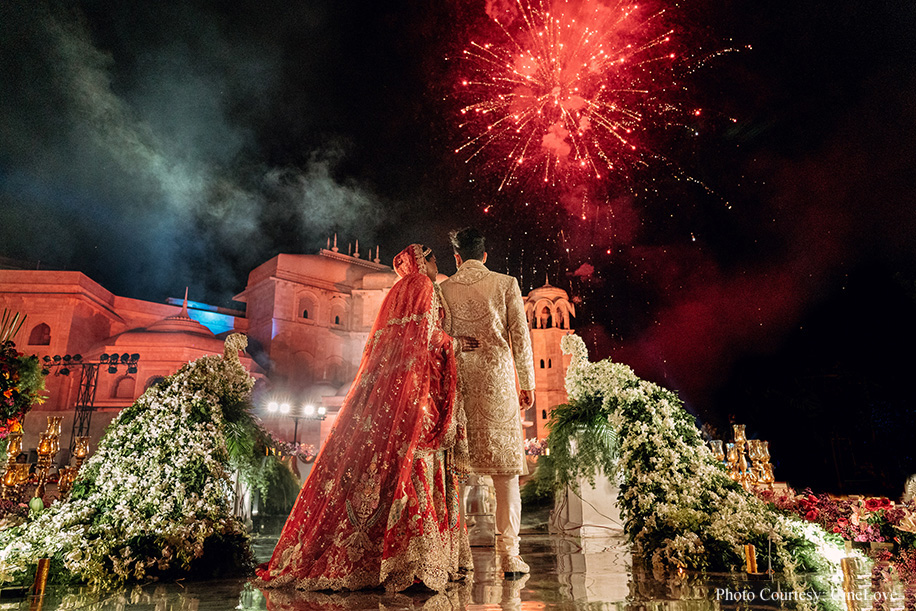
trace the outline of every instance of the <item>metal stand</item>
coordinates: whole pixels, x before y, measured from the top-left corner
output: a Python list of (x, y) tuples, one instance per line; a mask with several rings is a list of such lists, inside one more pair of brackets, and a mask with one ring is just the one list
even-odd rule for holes
[(77, 438), (89, 435), (92, 414), (94, 410), (94, 401), (98, 382), (99, 364), (83, 362), (81, 369), (78, 396), (76, 404), (69, 448), (71, 456), (75, 447)]

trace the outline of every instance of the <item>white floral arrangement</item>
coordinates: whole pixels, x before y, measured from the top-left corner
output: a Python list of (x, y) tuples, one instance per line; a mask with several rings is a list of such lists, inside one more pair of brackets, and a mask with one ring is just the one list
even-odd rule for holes
[(237, 351), (246, 344), (244, 336), (229, 336), (225, 357), (207, 355), (185, 366), (157, 386), (152, 387), (113, 421), (94, 454), (82, 468), (69, 498), (38, 513), (30, 522), (0, 532), (0, 581), (28, 581), (38, 558), (50, 558), (58, 576), (102, 587), (186, 572), (210, 562), (233, 562), (243, 571), (250, 562), (249, 540), (242, 524), (233, 516), (226, 433), (226, 412), (244, 409), (254, 382), (240, 364)]
[(821, 529), (812, 529), (801, 521), (782, 515), (732, 480), (702, 440), (692, 417), (683, 408), (675, 393), (637, 377), (630, 367), (607, 359), (591, 364), (582, 338), (569, 333), (561, 341), (563, 352), (573, 356), (565, 379), (570, 404), (599, 398), (617, 436), (621, 510), (625, 521), (625, 530), (635, 552), (656, 575), (676, 573), (680, 570), (732, 570), (742, 568), (745, 544), (754, 544), (759, 551), (767, 550), (771, 541), (775, 553), (774, 563), (794, 589), (802, 590), (796, 570), (836, 570), (838, 541)]

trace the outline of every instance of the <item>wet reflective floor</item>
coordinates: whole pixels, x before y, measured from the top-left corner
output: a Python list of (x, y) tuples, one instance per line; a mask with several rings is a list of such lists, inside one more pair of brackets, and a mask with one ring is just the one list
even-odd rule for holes
[[(796, 607), (792, 592), (777, 581), (749, 579), (745, 574), (708, 575), (703, 577), (686, 575), (678, 579), (660, 581), (633, 574), (632, 559), (621, 534), (579, 539), (533, 531), (523, 532), (521, 553), (531, 567), (531, 574), (508, 580), (499, 569), (492, 548), (473, 547), (475, 570), (471, 578), (441, 594), (422, 589), (391, 595), (379, 590), (337, 594), (269, 591), (265, 594), (241, 579), (198, 582), (159, 583), (128, 587), (114, 593), (98, 594), (83, 588), (49, 586), (42, 599), (0, 593), (0, 610), (96, 610), (147, 609), (152, 611), (295, 610), (495, 609), (524, 610), (608, 609), (634, 611), (692, 611), (730, 609), (775, 609)], [(870, 574), (864, 564), (859, 575), (847, 575), (845, 591), (842, 587), (842, 576), (815, 576), (822, 589), (819, 595), (829, 608), (853, 611), (872, 609), (875, 594), (870, 592)], [(259, 560), (267, 560), (277, 536), (255, 537), (255, 553)], [(902, 594), (892, 588), (884, 593), (888, 609), (902, 608)]]

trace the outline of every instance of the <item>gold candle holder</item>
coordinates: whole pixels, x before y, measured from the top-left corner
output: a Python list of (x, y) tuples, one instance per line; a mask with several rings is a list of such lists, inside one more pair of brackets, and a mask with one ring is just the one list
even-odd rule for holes
[(30, 480), (31, 472), (31, 465), (28, 463), (15, 463), (15, 477), (17, 486), (21, 486), (25, 484)]
[(759, 443), (760, 459), (760, 463), (762, 475), (760, 482), (770, 487), (771, 487), (775, 480), (772, 463), (770, 461), (770, 456), (768, 444), (768, 441), (762, 440)]
[(712, 440), (709, 442), (712, 453), (714, 457), (717, 461), (721, 462), (725, 460), (725, 453), (722, 440)]
[(18, 484), (18, 480), (15, 468), (9, 466), (3, 476), (2, 481), (4, 488), (4, 492), (13, 488)]
[(726, 443), (726, 455), (729, 471), (729, 475), (734, 481), (738, 481), (738, 449), (734, 443)]
[(75, 466), (78, 471), (79, 469), (87, 457), (89, 453), (90, 437), (86, 436), (80, 436), (76, 438), (74, 446), (73, 456), (75, 460)]
[(6, 470), (2, 481), (3, 485), (2, 498), (6, 499), (11, 495), (16, 484), (15, 477), (15, 467), (17, 458), (21, 451), (22, 435), (22, 431), (16, 431), (9, 434), (7, 438), (7, 461)]
[(763, 477), (763, 473), (762, 464), (760, 460), (761, 455), (760, 450), (760, 440), (752, 439), (748, 441), (748, 457), (751, 462), (749, 469), (749, 474), (753, 483), (757, 483), (761, 481)]
[(729, 474), (733, 480), (740, 483), (746, 491), (755, 486), (766, 485), (771, 486), (775, 480), (767, 441), (746, 438), (745, 425), (733, 425), (735, 442), (728, 444), (728, 462)]
[(46, 431), (51, 436), (52, 444), (52, 449), (51, 453), (52, 459), (59, 451), (59, 441), (61, 433), (61, 425), (63, 418), (60, 416), (50, 416), (46, 418), (48, 423), (47, 426)]
[(734, 424), (733, 427), (734, 440), (736, 444), (743, 445), (746, 441), (746, 425), (740, 424)]
[(757, 574), (757, 569), (756, 552), (754, 544), (745, 544), (746, 566), (746, 572), (750, 574)]
[(32, 596), (43, 596), (45, 592), (50, 566), (50, 558), (40, 558), (37, 563), (35, 579), (31, 590)]
[(77, 467), (71, 465), (63, 467), (59, 470), (58, 488), (62, 498), (69, 494), (72, 489), (78, 471)]
[[(748, 459), (754, 462), (754, 457), (761, 455), (758, 440), (746, 440), (746, 427), (742, 424), (734, 424), (733, 428), (735, 440), (734, 444), (736, 456), (735, 460), (729, 460), (729, 466), (733, 480), (739, 482), (745, 490), (749, 490), (760, 481), (763, 475), (763, 469), (756, 469), (748, 463)], [(747, 446), (747, 453), (744, 447)]]
[(54, 445), (53, 433), (45, 432), (40, 434), (40, 440), (37, 448), (38, 456), (37, 464), (38, 480), (34, 495), (35, 498), (43, 498), (45, 493), (45, 489), (51, 465)]

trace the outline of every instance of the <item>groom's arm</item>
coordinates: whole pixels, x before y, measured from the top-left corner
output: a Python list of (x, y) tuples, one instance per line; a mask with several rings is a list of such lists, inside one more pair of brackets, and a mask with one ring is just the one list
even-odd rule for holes
[(507, 310), (507, 328), (510, 340), (516, 370), (518, 377), (520, 389), (532, 399), (535, 383), (532, 347), (528, 323), (518, 282), (515, 278), (511, 278), (511, 282), (505, 297)]

